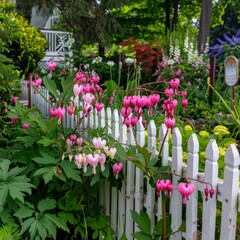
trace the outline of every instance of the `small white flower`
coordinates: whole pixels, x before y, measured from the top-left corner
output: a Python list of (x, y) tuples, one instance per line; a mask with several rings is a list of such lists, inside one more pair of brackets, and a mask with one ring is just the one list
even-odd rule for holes
[(82, 67), (86, 70), (89, 69), (89, 64), (86, 64)]
[(115, 65), (116, 64), (112, 61), (108, 61), (107, 64), (107, 65), (111, 67)]
[(51, 79), (52, 78), (52, 74), (49, 73), (47, 76), (47, 78)]
[(126, 58), (125, 61), (125, 63), (130, 64), (134, 63), (136, 61), (134, 59), (130, 58)]
[(78, 70), (75, 66), (73, 69), (74, 72), (77, 72)]
[(174, 60), (171, 59), (167, 61), (168, 66), (169, 65), (173, 65), (174, 64)]
[(102, 57), (99, 56), (97, 57), (94, 59), (93, 58), (92, 64), (97, 64), (101, 62), (102, 61)]

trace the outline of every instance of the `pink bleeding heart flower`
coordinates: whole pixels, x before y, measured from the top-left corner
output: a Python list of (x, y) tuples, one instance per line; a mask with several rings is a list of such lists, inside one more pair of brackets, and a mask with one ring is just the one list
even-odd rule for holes
[(67, 112), (70, 116), (74, 113), (75, 109), (75, 108), (71, 106), (67, 106)]
[(173, 99), (171, 103), (173, 109), (175, 109), (178, 103), (176, 99)]
[(185, 99), (182, 99), (182, 104), (184, 108), (184, 112), (186, 112), (186, 108), (188, 103), (188, 101), (185, 97)]
[(179, 86), (180, 82), (181, 81), (177, 78), (172, 79), (170, 81), (170, 85), (172, 89), (177, 90)]
[(94, 95), (90, 93), (85, 93), (87, 94), (83, 95), (83, 97), (82, 97), (85, 103), (90, 105), (95, 99)]
[(231, 115), (232, 114), (227, 114), (228, 121), (229, 119), (230, 121)]
[(56, 68), (57, 66), (57, 63), (55, 62), (49, 62), (48, 60), (47, 64), (48, 70), (49, 68), (51, 75), (52, 73)]
[(146, 126), (146, 120), (144, 118), (142, 121), (142, 124), (145, 128)]
[(91, 85), (90, 84), (85, 84), (87, 85), (83, 86), (83, 89), (84, 93), (90, 93), (91, 91), (91, 87), (90, 89)]
[(134, 127), (135, 127), (139, 119), (137, 118), (139, 117), (133, 116), (129, 119), (131, 119), (131, 126)]
[(128, 118), (132, 112), (132, 109), (129, 107), (125, 108), (127, 107), (123, 107), (121, 110), (121, 115), (122, 115), (124, 119)]
[(98, 84), (100, 80), (100, 77), (96, 75), (92, 76), (92, 78), (90, 80), (90, 82), (93, 82), (94, 84)]
[(11, 118), (12, 124), (13, 127), (15, 123), (19, 118), (18, 116), (17, 116), (15, 116)]
[(174, 90), (171, 88), (167, 88), (167, 90), (166, 88), (164, 92), (167, 97), (172, 97), (174, 93)]
[(141, 96), (137, 98), (137, 106), (140, 108), (144, 108), (142, 107), (146, 106), (147, 102), (147, 97), (145, 96)]
[(189, 183), (180, 182), (178, 185), (177, 190), (178, 188), (179, 193), (183, 196), (183, 201), (182, 199), (183, 204), (187, 204), (186, 203), (189, 197), (194, 191), (195, 187), (194, 184), (187, 182)]
[(181, 94), (183, 98), (186, 98), (187, 94), (187, 92), (186, 91), (182, 91)]
[(77, 138), (78, 137), (74, 134), (71, 134), (70, 136), (70, 140), (73, 142), (75, 142)]
[(99, 159), (99, 163), (101, 167), (101, 171), (104, 171), (105, 169), (106, 155), (103, 153), (101, 153)]
[(126, 109), (127, 108), (130, 106), (131, 102), (131, 97), (127, 96), (126, 95), (123, 99), (123, 105)]
[(114, 157), (116, 153), (116, 148), (115, 147), (111, 147), (108, 151), (108, 156), (112, 159), (114, 159)]
[(150, 96), (151, 100), (154, 105), (157, 105), (158, 104), (160, 99), (160, 95), (158, 94), (153, 94), (151, 95)]
[(123, 123), (125, 124), (128, 129), (131, 125), (131, 118), (127, 118), (125, 119), (124, 119)]
[(96, 153), (92, 154), (90, 154), (86, 155), (86, 158), (88, 162), (92, 167), (92, 173), (95, 174), (96, 174), (96, 168), (98, 164), (100, 155)]
[(75, 97), (78, 97), (80, 93), (81, 94), (83, 90), (83, 88), (80, 84), (80, 86), (77, 84), (75, 84), (73, 88), (73, 90)]
[(96, 149), (101, 149), (105, 147), (106, 145), (106, 140), (103, 140), (99, 137), (94, 137), (92, 141), (93, 144)]
[(14, 95), (11, 99), (13, 105), (17, 105), (16, 104), (18, 100), (19, 99), (15, 96)]
[(57, 117), (57, 109), (53, 108), (50, 108), (50, 114), (52, 118), (53, 119), (56, 115)]
[(137, 106), (137, 98), (138, 100), (139, 96), (131, 96), (130, 99), (131, 104), (133, 107)]
[(123, 163), (121, 162), (117, 162), (119, 163), (115, 163), (113, 166), (113, 170), (116, 175), (116, 179), (118, 179), (119, 174), (122, 169), (123, 165)]
[(165, 179), (167, 180), (158, 180), (156, 184), (157, 191), (158, 193), (158, 197), (160, 196), (160, 192), (163, 191), (164, 191), (165, 195), (169, 198), (170, 198), (171, 191), (174, 189), (174, 185), (172, 183), (170, 179)]
[(29, 128), (29, 124), (25, 123), (23, 123), (23, 128), (25, 133), (27, 132), (25, 131)]
[(95, 105), (95, 107), (98, 113), (104, 108), (104, 104), (102, 103), (96, 102)]
[(58, 124), (61, 124), (61, 120), (65, 113), (65, 109), (60, 107), (57, 109), (56, 117), (57, 116), (59, 120), (58, 119)]
[(78, 138), (77, 137), (76, 142), (79, 147), (81, 147), (83, 140), (82, 138)]
[(166, 118), (165, 117), (164, 122), (167, 128), (174, 128), (175, 124), (175, 119), (173, 118)]

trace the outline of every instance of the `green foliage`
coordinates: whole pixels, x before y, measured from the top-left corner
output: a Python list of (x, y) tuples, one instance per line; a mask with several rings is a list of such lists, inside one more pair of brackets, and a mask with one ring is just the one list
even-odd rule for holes
[(9, 223), (5, 225), (0, 228), (0, 235), (2, 240), (20, 240), (21, 238), (20, 232), (17, 226), (13, 226)]
[(21, 16), (13, 11), (9, 11), (10, 8), (1, 8), (0, 15), (0, 25), (2, 30), (0, 36), (0, 41), (2, 44), (1, 52), (10, 58), (14, 60), (16, 68), (20, 71), (21, 75), (27, 75), (32, 72), (34, 68), (36, 68), (38, 61), (44, 57), (45, 53), (45, 49), (47, 45), (47, 41), (40, 32), (39, 30), (29, 25), (27, 21)]
[(10, 102), (11, 98), (11, 97), (15, 96), (19, 96), (19, 95), (21, 91), (21, 82), (19, 77), (19, 73), (16, 69), (11, 60), (11, 59), (6, 58), (4, 55), (0, 55), (0, 94), (1, 98), (0, 99), (0, 104), (2, 104), (4, 102)]

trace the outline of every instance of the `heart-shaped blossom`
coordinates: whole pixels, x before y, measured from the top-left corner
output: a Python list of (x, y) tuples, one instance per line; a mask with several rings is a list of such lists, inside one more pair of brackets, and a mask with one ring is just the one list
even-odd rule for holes
[(183, 201), (182, 199), (183, 204), (187, 204), (186, 203), (189, 197), (194, 191), (195, 187), (194, 184), (187, 182), (188, 183), (181, 182), (177, 185), (179, 186), (177, 188), (179, 192), (183, 197)]
[(122, 170), (123, 164), (122, 162), (117, 162), (119, 163), (115, 163), (113, 166), (113, 170), (116, 175), (116, 179), (118, 179), (118, 176), (121, 170)]

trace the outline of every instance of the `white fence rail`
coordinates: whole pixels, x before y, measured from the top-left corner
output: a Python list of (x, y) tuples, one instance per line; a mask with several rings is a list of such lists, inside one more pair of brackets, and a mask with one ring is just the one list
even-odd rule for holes
[[(165, 165), (170, 165), (172, 172), (192, 178), (203, 180), (210, 183), (216, 191), (215, 195), (207, 201), (203, 200), (202, 205), (202, 212), (200, 217), (198, 216), (199, 196), (202, 195), (205, 185), (197, 182), (191, 182), (195, 184), (195, 191), (187, 202), (186, 208), (182, 208), (182, 197), (175, 188), (170, 199), (171, 229), (175, 234), (171, 236), (170, 240), (178, 240), (182, 239), (193, 240), (197, 239), (210, 240), (214, 240), (216, 231), (217, 202), (221, 202), (221, 219), (220, 240), (236, 240), (236, 235), (237, 225), (236, 220), (238, 212), (240, 212), (239, 175), (239, 170), (240, 160), (239, 153), (235, 145), (230, 145), (225, 156), (224, 180), (218, 179), (218, 165), (219, 151), (215, 140), (211, 140), (206, 149), (206, 160), (204, 173), (198, 172), (199, 160), (199, 143), (196, 134), (193, 133), (188, 140), (188, 152), (187, 165), (182, 162), (182, 137), (178, 128), (174, 129), (172, 135), (172, 156), (169, 156), (169, 148), (168, 141), (164, 141), (164, 136), (167, 131), (165, 125), (156, 126), (152, 119), (147, 127), (148, 135), (148, 143), (145, 142), (145, 130), (140, 121), (137, 125), (135, 133), (131, 129), (127, 131), (126, 126), (123, 125), (118, 110), (113, 111), (109, 108), (102, 110), (99, 117), (96, 113), (84, 121), (84, 126), (90, 126), (91, 128), (106, 127), (107, 132), (122, 143), (129, 143), (134, 144), (136, 140), (140, 146), (147, 145), (148, 149), (153, 155), (157, 154), (160, 147), (163, 143), (162, 159)], [(111, 217), (111, 225), (116, 232), (119, 240), (123, 232), (129, 240), (133, 239), (131, 233), (138, 231), (131, 217), (130, 209), (138, 212), (142, 209), (145, 208), (151, 220), (151, 224), (154, 225), (156, 220), (161, 218), (161, 198), (155, 201), (156, 197), (155, 189), (148, 184), (144, 187), (143, 177), (142, 172), (134, 167), (132, 163), (128, 162), (123, 170), (125, 177), (121, 191), (119, 191), (115, 188), (110, 188), (110, 183), (102, 180), (99, 184), (99, 202), (104, 208), (105, 213)], [(36, 95), (32, 93), (32, 104), (38, 106), (42, 113), (47, 117), (49, 110), (49, 106), (39, 94)], [(66, 116), (64, 121), (66, 126), (73, 127), (75, 119)], [(186, 215), (184, 232), (178, 230), (182, 223), (182, 216)], [(23, 83), (23, 96), (26, 100), (27, 94), (26, 87)], [(179, 179), (177, 176), (173, 176), (173, 182), (175, 186)], [(43, 89), (42, 92), (47, 99), (49, 97), (49, 93)], [(202, 229), (197, 232), (197, 227), (200, 220)]]

